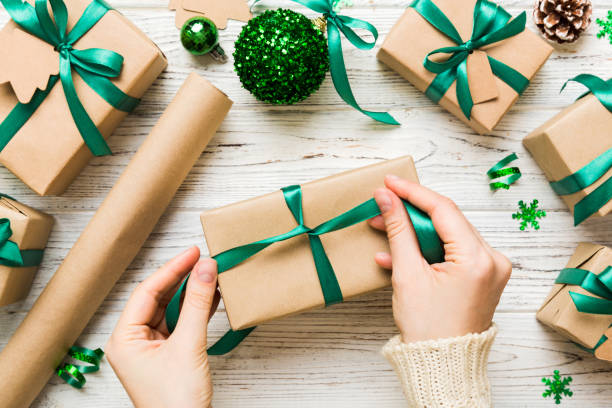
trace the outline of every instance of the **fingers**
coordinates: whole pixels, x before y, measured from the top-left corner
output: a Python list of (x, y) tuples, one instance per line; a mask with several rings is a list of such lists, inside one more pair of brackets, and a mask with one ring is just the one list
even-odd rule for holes
[(168, 262), (138, 286), (134, 291), (127, 304), (120, 320), (119, 324), (142, 325), (155, 324), (154, 320), (158, 314), (159, 305), (165, 297), (173, 296), (173, 290), (181, 281), (193, 267), (199, 258), (200, 254), (198, 247), (194, 247), (188, 249)]
[(431, 218), (435, 228), (442, 241), (447, 244), (477, 245), (479, 241), (470, 223), (452, 200), (433, 191), (419, 184), (404, 180), (394, 176), (386, 176), (385, 183), (388, 188), (396, 194), (427, 213)]
[(217, 263), (212, 259), (201, 259), (194, 267), (186, 289), (185, 297), (180, 315), (174, 335), (181, 341), (194, 346), (197, 350), (206, 348), (207, 336), (207, 323), (211, 314), (211, 309), (214, 304), (217, 291)]
[(415, 233), (406, 211), (399, 197), (387, 189), (383, 188), (375, 191), (374, 197), (380, 209), (386, 232), (388, 237), (394, 269), (398, 273), (404, 273), (414, 269), (414, 265), (422, 265), (422, 256)]
[(392, 270), (392, 258), (390, 254), (385, 252), (380, 252), (375, 254), (375, 261), (378, 265), (384, 269)]

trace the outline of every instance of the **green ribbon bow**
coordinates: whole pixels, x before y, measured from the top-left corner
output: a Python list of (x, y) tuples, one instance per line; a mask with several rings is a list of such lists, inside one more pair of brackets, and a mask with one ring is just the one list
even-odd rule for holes
[[(590, 293), (599, 297), (590, 296), (570, 291), (569, 293), (576, 308), (579, 312), (584, 313), (604, 315), (612, 315), (612, 266), (608, 266), (598, 275), (587, 270), (576, 268), (566, 268), (561, 271), (555, 282), (559, 284), (566, 284), (578, 286)], [(582, 348), (592, 353), (608, 339), (604, 334), (593, 349)]]
[[(612, 167), (612, 147), (606, 151), (575, 173), (568, 176), (561, 180), (549, 183), (556, 193), (560, 195), (567, 195), (575, 193), (593, 184), (607, 173)], [(574, 226), (578, 225), (588, 218), (609, 202), (612, 198), (612, 177), (611, 177), (575, 205), (574, 210)], [(596, 96), (603, 106), (612, 113), (612, 79), (606, 81), (593, 75), (585, 74), (580, 74), (566, 82), (561, 89), (562, 92), (570, 81), (581, 83), (591, 91), (580, 96), (579, 99), (591, 93)]]
[(34, 7), (21, 0), (0, 0), (13, 20), (25, 31), (54, 46), (59, 53), (59, 75), (51, 75), (46, 90), (37, 90), (28, 104), (18, 103), (0, 125), (0, 152), (5, 147), (39, 107), (59, 80), (62, 85), (68, 106), (74, 121), (86, 144), (94, 155), (99, 156), (111, 154), (109, 147), (82, 105), (76, 92), (73, 80), (73, 69), (99, 95), (113, 107), (124, 112), (131, 112), (140, 100), (126, 95), (108, 79), (119, 77), (123, 63), (123, 57), (117, 53), (109, 50), (96, 48), (81, 50), (73, 49), (74, 44), (84, 35), (112, 8), (101, 0), (93, 0), (71, 31), (67, 33), (68, 13), (63, 0), (49, 0), (53, 13), (53, 18), (50, 16), (46, 0), (36, 0)]
[(12, 233), (10, 225), (10, 220), (6, 218), (0, 218), (0, 265), (11, 267), (27, 267), (38, 266), (42, 262), (43, 250), (20, 250), (17, 244), (10, 240)]
[[(396, 125), (400, 124), (388, 113), (367, 111), (361, 108), (354, 97), (348, 78), (342, 50), (341, 39), (341, 32), (347, 38), (352, 45), (361, 50), (370, 50), (375, 46), (378, 36), (378, 31), (373, 25), (366, 21), (342, 15), (335, 13), (333, 0), (290, 0), (307, 7), (314, 11), (321, 13), (326, 18), (327, 24), (328, 49), (330, 64), (330, 72), (335, 88), (342, 99), (353, 108), (375, 120), (387, 124)], [(368, 31), (374, 37), (372, 42), (368, 42), (362, 39), (353, 29), (362, 29)], [(256, 0), (253, 5), (257, 3), (263, 0)]]
[(99, 348), (94, 350), (77, 346), (71, 346), (67, 355), (76, 360), (85, 362), (91, 365), (86, 366), (66, 363), (60, 365), (56, 370), (57, 375), (74, 388), (80, 389), (85, 385), (86, 381), (84, 374), (99, 371), (101, 359), (103, 358), (104, 354), (103, 350)]
[[(343, 229), (380, 215), (380, 211), (374, 199), (369, 200), (334, 218), (325, 222), (314, 228), (310, 228), (304, 225), (301, 186), (295, 185), (282, 189), (285, 201), (298, 225), (289, 232), (248, 244), (230, 249), (212, 257), (217, 261), (219, 274), (224, 272), (238, 265), (274, 243), (284, 241), (300, 235), (307, 234), (326, 306), (343, 301), (343, 296), (331, 263), (326, 254), (320, 239), (321, 235)], [(422, 254), (429, 263), (439, 263), (444, 261), (444, 252), (443, 245), (437, 234), (430, 218), (420, 210), (404, 200), (403, 202), (414, 227)], [(234, 349), (255, 327), (229, 332), (208, 349), (208, 355), (220, 355), (225, 354)], [(186, 279), (170, 302), (166, 311), (166, 320), (170, 333), (175, 329), (179, 317), (181, 296), (187, 284)]]
[[(477, 0), (474, 10), (474, 23), (471, 38), (465, 42), (452, 23), (440, 9), (430, 0), (415, 0), (410, 6), (418, 12), (422, 17), (443, 34), (454, 42), (458, 46), (444, 47), (434, 50), (427, 54), (424, 61), (424, 68), (437, 75), (424, 93), (437, 104), (453, 83), (457, 82), (456, 92), (459, 105), (465, 116), (470, 120), (473, 103), (468, 81), (467, 68), (467, 58), (470, 53), (487, 45), (499, 42), (516, 35), (524, 31), (526, 22), (526, 13), (524, 12), (510, 22), (511, 15), (500, 6), (488, 0)], [(512, 88), (520, 95), (529, 86), (529, 80), (517, 71), (496, 59), (488, 56), (488, 60), (493, 73)], [(430, 57), (436, 54), (450, 54), (449, 58), (443, 62), (433, 62)]]

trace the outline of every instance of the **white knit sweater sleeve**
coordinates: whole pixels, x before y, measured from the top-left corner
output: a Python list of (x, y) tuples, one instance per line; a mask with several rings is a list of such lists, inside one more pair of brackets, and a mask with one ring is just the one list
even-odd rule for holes
[(436, 407), (453, 408), (488, 408), (492, 406), (489, 380), (487, 374), (487, 362), (490, 349), (497, 333), (497, 328), (494, 324), (486, 331), (479, 334), (469, 334), (464, 336), (444, 339), (423, 341), (406, 344), (401, 342), (400, 336), (393, 337), (383, 348), (383, 353), (393, 366), (400, 378), (409, 407), (430, 408)]

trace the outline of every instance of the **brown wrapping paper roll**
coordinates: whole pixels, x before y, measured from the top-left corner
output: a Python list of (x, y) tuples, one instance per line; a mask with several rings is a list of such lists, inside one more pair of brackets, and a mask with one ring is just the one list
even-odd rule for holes
[(232, 104), (231, 100), (207, 81), (192, 73), (181, 88), (92, 219), (5, 348), (0, 355), (0, 394), (3, 408), (28, 406), (40, 392), (116, 282), (137, 254), (175, 194), (177, 190), (224, 119)]

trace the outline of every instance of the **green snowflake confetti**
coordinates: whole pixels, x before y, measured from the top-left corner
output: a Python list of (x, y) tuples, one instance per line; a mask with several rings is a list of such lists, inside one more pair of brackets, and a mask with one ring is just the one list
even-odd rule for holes
[(602, 28), (597, 34), (597, 38), (603, 38), (607, 35), (611, 45), (612, 43), (612, 10), (609, 10), (607, 16), (607, 20), (599, 19), (601, 18), (596, 19), (596, 23)]
[(565, 377), (561, 378), (559, 371), (555, 369), (554, 374), (552, 379), (546, 377), (542, 378), (542, 382), (548, 387), (542, 395), (545, 399), (546, 398), (552, 395), (555, 400), (555, 404), (560, 404), (563, 396), (570, 397), (574, 394), (569, 388), (568, 386), (572, 381), (572, 377)]
[(521, 220), (520, 229), (522, 232), (526, 229), (528, 225), (531, 225), (535, 230), (539, 230), (540, 226), (537, 220), (545, 217), (546, 215), (545, 211), (538, 209), (538, 200), (534, 199), (528, 207), (523, 200), (519, 201), (519, 211), (513, 214), (511, 218)]

